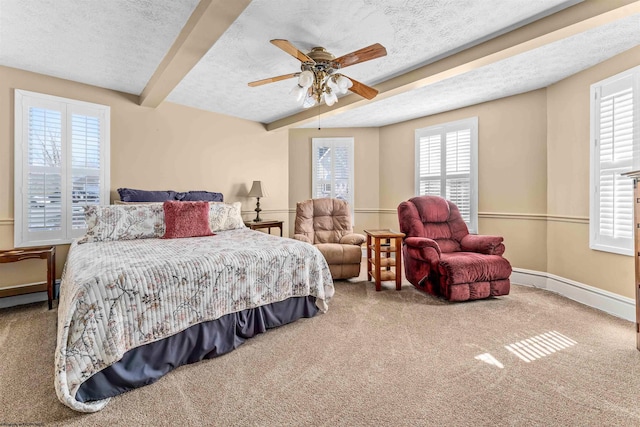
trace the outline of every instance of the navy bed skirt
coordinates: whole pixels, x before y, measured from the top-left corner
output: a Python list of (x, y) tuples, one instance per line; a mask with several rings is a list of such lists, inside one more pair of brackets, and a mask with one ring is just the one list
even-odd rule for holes
[(245, 340), (265, 331), (297, 320), (303, 317), (309, 318), (315, 316), (319, 310), (315, 304), (315, 297), (296, 297), (259, 307), (225, 315), (218, 319), (194, 325), (179, 333), (128, 351), (120, 361), (95, 374), (81, 385), (76, 395), (77, 400), (83, 402), (93, 401), (115, 396), (135, 388), (153, 383), (176, 367), (219, 356), (229, 352), (241, 345)]

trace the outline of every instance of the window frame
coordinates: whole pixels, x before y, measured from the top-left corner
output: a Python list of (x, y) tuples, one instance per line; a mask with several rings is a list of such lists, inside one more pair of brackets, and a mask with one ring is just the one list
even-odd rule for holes
[[(92, 115), (100, 120), (100, 188), (99, 192), (100, 204), (108, 204), (110, 199), (110, 106), (98, 104), (18, 89), (14, 89), (14, 247), (31, 247), (36, 246), (68, 244), (85, 233), (86, 227), (73, 229), (73, 213), (72, 190), (73, 166), (70, 155), (72, 151), (71, 122), (74, 114)], [(60, 230), (50, 230), (35, 232), (28, 232), (28, 210), (25, 205), (29, 201), (27, 191), (29, 167), (29, 107), (46, 108), (61, 112), (61, 181), (60, 185), (62, 197)]]
[[(627, 79), (632, 80), (628, 86), (632, 89), (633, 110), (632, 127), (633, 131), (632, 144), (632, 156), (631, 165), (626, 167), (626, 172), (640, 169), (640, 65), (597, 82), (590, 86), (590, 146), (589, 217), (589, 248), (595, 250), (630, 256), (634, 256), (634, 235), (635, 231), (633, 215), (633, 195), (629, 201), (632, 211), (630, 222), (632, 234), (629, 238), (601, 236), (599, 231), (600, 225), (600, 194), (599, 190), (600, 174), (600, 152), (601, 144), (599, 144), (600, 128), (600, 113), (601, 91), (606, 86), (612, 85)], [(626, 177), (621, 177), (628, 180), (629, 186), (633, 186), (633, 179)]]
[[(415, 130), (414, 174), (414, 192), (415, 196), (421, 196), (420, 191), (421, 174), (420, 167), (420, 139), (436, 135), (440, 135), (441, 153), (440, 161), (441, 165), (439, 181), (442, 189), (446, 188), (446, 133), (451, 132), (470, 129), (470, 165), (469, 178), (470, 182), (469, 186), (470, 196), (470, 220), (467, 226), (471, 234), (478, 234), (478, 117), (474, 116), (468, 118), (426, 127)], [(441, 196), (446, 198), (446, 194)]]
[[(355, 165), (354, 151), (355, 145), (355, 137), (314, 137), (312, 140), (312, 150), (311, 154), (312, 160), (312, 171), (311, 190), (312, 198), (318, 198), (316, 191), (317, 185), (317, 164), (316, 159), (318, 158), (317, 153), (319, 147), (325, 147), (330, 144), (334, 146), (343, 146), (348, 148), (349, 152), (349, 177), (350, 199), (346, 201), (350, 205), (352, 225), (355, 224)], [(331, 197), (335, 197), (335, 186), (332, 181)], [(335, 174), (332, 174), (332, 179), (335, 179)]]

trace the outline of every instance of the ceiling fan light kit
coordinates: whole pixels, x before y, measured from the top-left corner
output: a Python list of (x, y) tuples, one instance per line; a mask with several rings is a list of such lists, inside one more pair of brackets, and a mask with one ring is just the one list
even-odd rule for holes
[(303, 102), (303, 108), (309, 108), (324, 101), (329, 107), (338, 101), (337, 95), (344, 95), (352, 85), (352, 81), (340, 74), (328, 74), (323, 71), (313, 71), (308, 69), (300, 73), (297, 84), (292, 88), (291, 93), (295, 96), (298, 103)]
[(298, 82), (290, 91), (298, 103), (302, 102), (303, 108), (309, 108), (323, 102), (328, 106), (334, 105), (338, 100), (338, 95), (346, 94), (349, 90), (371, 100), (378, 94), (377, 90), (354, 80), (337, 72), (341, 68), (387, 55), (386, 50), (381, 44), (375, 44), (337, 58), (325, 49), (321, 47), (315, 47), (306, 55), (286, 40), (276, 39), (270, 42), (301, 61), (301, 72), (293, 73), (248, 83), (253, 87), (294, 77), (298, 77)]

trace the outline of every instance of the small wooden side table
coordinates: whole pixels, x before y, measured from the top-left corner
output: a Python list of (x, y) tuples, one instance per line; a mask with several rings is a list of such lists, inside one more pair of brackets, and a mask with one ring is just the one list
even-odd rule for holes
[(55, 273), (55, 246), (49, 247), (39, 247), (8, 250), (0, 250), (0, 263), (10, 263), (30, 259), (46, 259), (47, 263), (47, 284), (48, 308), (52, 310), (53, 293), (56, 274)]
[[(375, 279), (376, 292), (381, 290), (381, 281), (386, 281), (395, 280), (396, 284), (396, 290), (401, 290), (402, 247), (402, 239), (406, 234), (387, 229), (382, 230), (364, 230), (367, 236), (367, 270), (368, 280)], [(395, 254), (395, 258), (392, 258), (392, 254)]]
[(283, 235), (283, 221), (273, 220), (264, 220), (259, 222), (249, 221), (244, 221), (245, 225), (252, 230), (262, 229), (267, 228), (269, 235), (271, 232), (271, 228), (280, 228), (280, 237), (284, 236)]

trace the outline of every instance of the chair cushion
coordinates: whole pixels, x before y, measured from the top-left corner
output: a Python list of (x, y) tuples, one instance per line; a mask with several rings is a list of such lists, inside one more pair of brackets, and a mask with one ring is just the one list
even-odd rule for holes
[(331, 273), (332, 279), (337, 280), (358, 277), (360, 273), (360, 263), (355, 264), (329, 264), (329, 268)]
[(508, 279), (512, 271), (511, 266), (507, 260), (501, 256), (495, 255), (486, 255), (469, 252), (455, 252), (451, 253), (442, 253), (439, 265), (440, 274), (442, 282), (441, 285), (451, 285), (476, 282), (488, 282), (503, 279)]
[(361, 262), (362, 254), (361, 247), (347, 244), (342, 244), (322, 243), (314, 245), (318, 248), (325, 258), (328, 264), (346, 264), (359, 263)]
[(415, 205), (423, 223), (443, 223), (448, 221), (450, 216), (450, 209), (446, 199), (438, 197), (415, 197), (409, 200)]
[(497, 296), (508, 295), (510, 290), (510, 279), (502, 279), (488, 282), (477, 282), (453, 285), (447, 286), (442, 289), (442, 293), (445, 298), (451, 301), (460, 301), (475, 300), (485, 298), (492, 296)]
[(442, 252), (453, 252), (462, 250), (459, 241), (468, 234), (468, 229), (455, 204), (440, 197), (434, 196), (418, 196), (401, 203), (398, 208), (400, 231), (409, 236), (430, 238), (437, 241)]
[(297, 203), (294, 233), (304, 235), (315, 244), (322, 243), (338, 243), (343, 235), (352, 234), (352, 229), (350, 212), (348, 204), (343, 200), (327, 198), (320, 199), (312, 199)]

